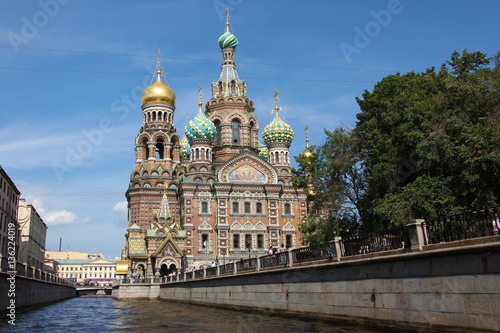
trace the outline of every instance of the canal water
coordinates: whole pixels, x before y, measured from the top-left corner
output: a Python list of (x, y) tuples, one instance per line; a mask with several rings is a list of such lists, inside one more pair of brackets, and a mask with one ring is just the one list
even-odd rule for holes
[(353, 333), (384, 332), (367, 328), (348, 325), (336, 325), (319, 321), (308, 321), (257, 313), (243, 312), (179, 303), (173, 303), (157, 300), (136, 300), (118, 301), (108, 297), (78, 297), (56, 303), (16, 315), (16, 327), (9, 325), (4, 317), (0, 325), (0, 332), (91, 332), (95, 333), (106, 332), (228, 332), (320, 332)]

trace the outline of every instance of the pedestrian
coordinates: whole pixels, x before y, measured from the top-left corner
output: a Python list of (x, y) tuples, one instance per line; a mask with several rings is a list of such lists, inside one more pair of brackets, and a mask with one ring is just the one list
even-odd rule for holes
[(269, 248), (269, 250), (268, 254), (271, 255), (273, 254), (273, 247), (272, 244)]
[(212, 261), (211, 266), (211, 267), (215, 267), (216, 266), (214, 262), (215, 261)]
[(279, 248), (279, 252), (286, 252), (287, 250), (287, 249), (282, 242), (280, 249)]
[(500, 221), (499, 217), (497, 213), (496, 212), (494, 218), (492, 222), (493, 226), (493, 231), (494, 235), (499, 235), (500, 227)]

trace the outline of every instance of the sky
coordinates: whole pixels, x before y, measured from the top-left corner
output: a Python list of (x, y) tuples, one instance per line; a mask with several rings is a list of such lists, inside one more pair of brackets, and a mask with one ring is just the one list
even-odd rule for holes
[(481, 51), (492, 57), (499, 49), (500, 1), (436, 1), (416, 0), (348, 1), (173, 0), (169, 1), (93, 0), (42, 0), (38, 1), (2, 1), (0, 7), (0, 163), (26, 199), (33, 204), (48, 226), (46, 249), (58, 250), (61, 237), (63, 250), (99, 252), (108, 257), (117, 257), (125, 243), (127, 220), (125, 194), (135, 160), (134, 140), (142, 124), (141, 93), (152, 81), (159, 48), (166, 79), (177, 96), (174, 126), (182, 134), (188, 108), (191, 120), (197, 112), (198, 84), (202, 85), (202, 100), (208, 102), (210, 84), (219, 78), (222, 55), (216, 41), (225, 29), (225, 10), (230, 9), (231, 29), (239, 41), (234, 58), (240, 78), (246, 80), (249, 98), (254, 101), (261, 134), (263, 129), (273, 118), (274, 90), (278, 90), (282, 119), (293, 127), (295, 134), (291, 149), (292, 156), (297, 156), (305, 147), (305, 124), (309, 126), (310, 145), (321, 145), (325, 139), (324, 129), (332, 130), (339, 126), (354, 127), (359, 109), (355, 99), (386, 76), (397, 73), (420, 72), (432, 67), (439, 68), (455, 50)]

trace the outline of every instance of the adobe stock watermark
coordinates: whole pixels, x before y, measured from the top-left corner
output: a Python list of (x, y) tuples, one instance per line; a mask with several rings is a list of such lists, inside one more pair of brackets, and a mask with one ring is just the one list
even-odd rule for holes
[(39, 0), (37, 3), (40, 8), (40, 10), (34, 13), (30, 19), (24, 15), (21, 19), (23, 25), (18, 33), (10, 31), (7, 35), (13, 49), (16, 53), (19, 51), (18, 47), (23, 44), (27, 44), (31, 40), (38, 35), (40, 29), (46, 26), (50, 21), (53, 18), (59, 13), (61, 5), (67, 4), (71, 0)]
[(221, 21), (225, 21), (226, 19), (226, 10), (228, 9), (231, 11), (242, 4), (244, 0), (214, 0), (212, 4), (218, 16)]
[[(94, 129), (89, 130), (85, 129), (81, 133), (83, 137), (74, 145), (67, 145), (65, 158), (62, 162), (58, 161), (52, 162), (52, 168), (59, 182), (62, 182), (64, 175), (70, 173), (76, 168), (82, 165), (83, 161), (87, 158), (92, 155), (96, 148), (103, 144), (106, 136), (112, 134), (116, 129), (116, 121), (122, 121), (127, 118), (131, 110), (135, 109), (140, 102), (142, 93), (146, 87), (150, 86), (151, 75), (145, 75), (141, 84), (134, 86), (128, 94), (123, 94), (111, 103), (110, 111), (114, 115), (111, 117), (102, 118)], [(155, 70), (148, 67), (149, 73)]]
[(11, 325), (15, 325), (16, 313), (16, 250), (16, 224), (11, 221), (8, 223), (7, 246), (7, 264), (8, 268), (7, 275), (8, 275), (7, 282), (7, 296), (9, 300), (7, 308), (7, 312), (8, 322)]
[(369, 21), (364, 25), (363, 29), (357, 26), (353, 29), (355, 33), (352, 44), (345, 42), (341, 42), (339, 46), (348, 64), (351, 63), (351, 59), (354, 54), (358, 54), (371, 43), (371, 41), (381, 33), (383, 29), (389, 25), (394, 15), (400, 14), (403, 10), (403, 6), (399, 0), (389, 0), (387, 4), (386, 9), (382, 9), (378, 11), (372, 10), (371, 9), (370, 14), (373, 19)]

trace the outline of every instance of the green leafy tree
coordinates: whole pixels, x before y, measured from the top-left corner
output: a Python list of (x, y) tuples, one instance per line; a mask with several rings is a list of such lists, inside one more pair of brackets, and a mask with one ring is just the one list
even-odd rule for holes
[(434, 68), (418, 74), (414, 73), (390, 75), (377, 84), (371, 92), (366, 91), (357, 100), (362, 112), (357, 115), (358, 121), (354, 132), (365, 152), (365, 167), (367, 186), (361, 201), (361, 209), (365, 214), (363, 220), (366, 230), (406, 224), (414, 218), (429, 218), (470, 209), (489, 207), (499, 204), (500, 182), (500, 80), (498, 62), (492, 67), (487, 67), (491, 60), (481, 53), (464, 51), (461, 55), (456, 51), (449, 62), (453, 72), (449, 72), (445, 64), (438, 73)]
[(360, 224), (359, 202), (364, 190), (364, 178), (362, 152), (358, 150), (358, 145), (351, 131), (342, 128), (338, 128), (331, 132), (325, 129), (326, 139), (325, 145), (310, 148), (296, 158), (299, 167), (294, 172), (293, 183), (297, 186), (304, 188), (309, 195), (310, 204), (309, 209), (309, 217), (307, 223), (301, 226), (301, 230), (304, 235), (303, 241), (310, 244), (317, 244), (331, 240), (336, 236), (344, 237), (355, 234)]

